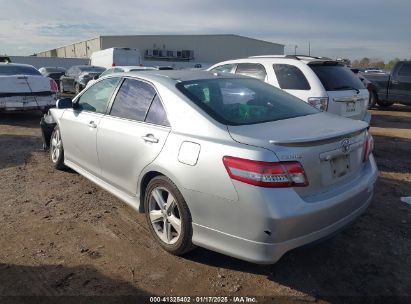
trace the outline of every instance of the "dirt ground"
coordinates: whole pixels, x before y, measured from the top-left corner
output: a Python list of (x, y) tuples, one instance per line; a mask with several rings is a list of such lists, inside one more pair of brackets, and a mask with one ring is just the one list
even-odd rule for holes
[(137, 213), (117, 199), (73, 171), (60, 172), (53, 169), (46, 152), (41, 151), (41, 137), (39, 127), (40, 113), (26, 113), (0, 114), (0, 296), (28, 295), (144, 295), (218, 296), (229, 295), (266, 296), (306, 301), (333, 302), (334, 296), (411, 296), (411, 206), (400, 201), (400, 196), (411, 196), (411, 107), (395, 106), (386, 111), (378, 110), (372, 111), (373, 117), (371, 130), (375, 140), (375, 155), (380, 172), (375, 195), (370, 207), (354, 224), (332, 239), (322, 243), (290, 251), (275, 265), (255, 265), (199, 248), (183, 257), (171, 256), (160, 249), (150, 236), (144, 216)]

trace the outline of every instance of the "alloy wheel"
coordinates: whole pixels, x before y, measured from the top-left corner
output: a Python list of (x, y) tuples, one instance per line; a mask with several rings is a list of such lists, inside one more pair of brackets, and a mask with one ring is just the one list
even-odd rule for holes
[(51, 139), (51, 156), (53, 163), (56, 163), (58, 161), (61, 151), (61, 138), (59, 130), (57, 128), (54, 133), (52, 138)]
[(175, 244), (179, 239), (181, 235), (181, 213), (175, 198), (166, 188), (160, 187), (155, 187), (150, 194), (149, 209), (149, 214), (150, 222), (155, 232), (160, 239), (160, 240), (169, 245)]

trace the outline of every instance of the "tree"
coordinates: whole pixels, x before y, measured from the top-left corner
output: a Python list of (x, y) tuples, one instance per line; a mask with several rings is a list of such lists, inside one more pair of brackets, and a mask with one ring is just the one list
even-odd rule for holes
[(370, 59), (366, 57), (365, 57), (361, 59), (359, 63), (359, 64), (361, 68), (368, 68), (370, 63)]
[(360, 67), (360, 63), (358, 59), (356, 59), (352, 61), (352, 66), (353, 68), (357, 68)]
[(385, 69), (387, 70), (391, 70), (395, 64), (399, 61), (401, 60), (399, 58), (395, 58), (391, 60), (385, 65)]

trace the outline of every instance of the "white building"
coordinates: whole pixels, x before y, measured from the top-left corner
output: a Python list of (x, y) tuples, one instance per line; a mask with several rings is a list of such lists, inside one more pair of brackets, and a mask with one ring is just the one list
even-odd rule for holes
[(265, 41), (232, 34), (226, 34), (222, 35), (141, 35), (119, 36), (102, 36), (41, 52), (36, 55), (40, 57), (85, 58), (89, 58), (93, 52), (113, 47), (125, 47), (136, 48), (140, 50), (142, 57), (145, 62), (153, 61), (162, 63), (162, 65), (169, 65), (167, 62), (205, 63), (210, 64), (225, 60), (250, 56), (257, 55), (273, 54), (278, 55), (284, 54), (284, 45)]

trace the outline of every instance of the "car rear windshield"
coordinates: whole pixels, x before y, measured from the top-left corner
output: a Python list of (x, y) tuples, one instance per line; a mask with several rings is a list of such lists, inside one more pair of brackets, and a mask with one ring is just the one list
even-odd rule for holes
[(356, 75), (348, 68), (339, 64), (331, 63), (323, 63), (321, 64), (311, 64), (309, 65), (318, 77), (326, 90), (328, 91), (349, 90), (356, 89), (354, 90), (364, 89), (365, 87)]
[(41, 75), (41, 74), (38, 70), (33, 67), (27, 66), (4, 65), (3, 65), (1, 65), (0, 68), (0, 75), (8, 76), (15, 75)]
[(65, 71), (65, 69), (61, 68), (45, 68), (45, 71), (48, 73), (64, 73)]
[(181, 82), (176, 85), (181, 92), (213, 118), (221, 123), (228, 125), (240, 125), (255, 124), (314, 114), (318, 113), (319, 111), (297, 98), (283, 91), (256, 79), (240, 78), (218, 78), (216, 79), (205, 79)]

